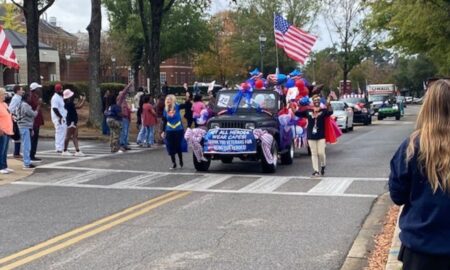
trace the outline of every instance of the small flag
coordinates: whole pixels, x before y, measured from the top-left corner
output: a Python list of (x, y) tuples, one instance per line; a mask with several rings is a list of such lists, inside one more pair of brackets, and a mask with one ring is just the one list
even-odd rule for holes
[(20, 67), (17, 60), (15, 53), (8, 39), (7, 38), (2, 26), (0, 24), (0, 64), (2, 64), (10, 68), (17, 69), (21, 68)]
[(295, 61), (299, 62), (303, 64), (308, 56), (317, 39), (317, 37), (306, 32), (289, 24), (282, 16), (276, 15), (274, 19), (274, 28), (276, 45), (281, 48), (283, 48), (288, 57)]

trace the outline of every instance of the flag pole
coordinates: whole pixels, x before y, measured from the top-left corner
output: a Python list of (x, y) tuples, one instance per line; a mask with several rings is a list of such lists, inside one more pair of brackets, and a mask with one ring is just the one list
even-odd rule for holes
[[(274, 42), (276, 50), (276, 73), (278, 76), (279, 72), (279, 63), (278, 48), (276, 42)], [(275, 22), (276, 14), (275, 12), (273, 13), (274, 17), (274, 38), (275, 36)]]

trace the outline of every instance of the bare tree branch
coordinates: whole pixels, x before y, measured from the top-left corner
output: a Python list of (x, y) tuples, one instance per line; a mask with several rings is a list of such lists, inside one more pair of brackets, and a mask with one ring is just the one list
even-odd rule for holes
[(170, 0), (170, 1), (167, 5), (163, 10), (163, 13), (168, 12), (173, 5), (175, 1), (176, 0)]
[(43, 14), (48, 8), (54, 4), (55, 0), (48, 0), (47, 5), (45, 5), (42, 9), (38, 10), (38, 12), (39, 16)]
[(12, 3), (18, 7), (23, 10), (24, 8), (24, 7), (16, 2), (14, 1), (16, 0), (11, 0)]

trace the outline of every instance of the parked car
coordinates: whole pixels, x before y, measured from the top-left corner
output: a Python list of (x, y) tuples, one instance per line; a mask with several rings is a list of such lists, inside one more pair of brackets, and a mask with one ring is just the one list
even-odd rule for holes
[(413, 100), (413, 97), (411, 96), (405, 96), (405, 101), (407, 104), (411, 104)]
[(353, 129), (354, 113), (352, 108), (346, 103), (342, 101), (333, 101), (332, 100), (331, 105), (333, 109), (333, 115), (336, 119), (336, 122), (340, 129), (345, 133), (350, 130), (351, 132)]
[(423, 97), (419, 97), (421, 98), (413, 98), (412, 103), (415, 104), (422, 104), (423, 100)]
[[(8, 97), (12, 97), (14, 94), (14, 93), (13, 89), (16, 84), (7, 84), (9, 85), (5, 85), (4, 87), (6, 91), (6, 93)], [(25, 84), (20, 84), (21, 87), (25, 88), (28, 86)]]
[(372, 116), (374, 113), (373, 109), (371, 107), (371, 103), (363, 96), (365, 95), (345, 95), (340, 98), (340, 102), (341, 101), (345, 102), (348, 106), (352, 108), (354, 113), (354, 123), (363, 123), (364, 125), (368, 125), (372, 123)]
[[(230, 107), (233, 107), (237, 91), (233, 90), (224, 90), (217, 93), (215, 113), (217, 115), (208, 120), (207, 127), (207, 132), (201, 142), (203, 149), (203, 154), (206, 160), (198, 161), (195, 157), (193, 158), (194, 166), (197, 171), (207, 171), (212, 160), (220, 160), (224, 163), (231, 163), (234, 158), (251, 161), (259, 161), (263, 172), (268, 173), (272, 173), (276, 171), (280, 158), (281, 164), (292, 164), (294, 156), (294, 144), (288, 142), (286, 146), (282, 147), (280, 132), (280, 126), (277, 114), (281, 106), (279, 94), (272, 90), (262, 90), (254, 91), (250, 100), (250, 104), (248, 104), (247, 99), (243, 97), (234, 112), (230, 112)], [(273, 163), (267, 161), (262, 149), (262, 143), (260, 139), (256, 139), (253, 132), (256, 129), (260, 129), (272, 135), (274, 139), (270, 150), (274, 159)], [(239, 145), (233, 145), (234, 141)]]

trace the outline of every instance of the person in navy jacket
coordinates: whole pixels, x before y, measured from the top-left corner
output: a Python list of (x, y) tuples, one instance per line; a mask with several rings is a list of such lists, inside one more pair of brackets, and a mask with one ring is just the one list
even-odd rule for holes
[(401, 247), (398, 259), (403, 262), (403, 270), (450, 270), (450, 264), (450, 80), (438, 80), (429, 85), (423, 105), (419, 113), (415, 131), (402, 143), (392, 159), (390, 164), (391, 170), (389, 181), (390, 196), (395, 204), (404, 206), (399, 220)]

